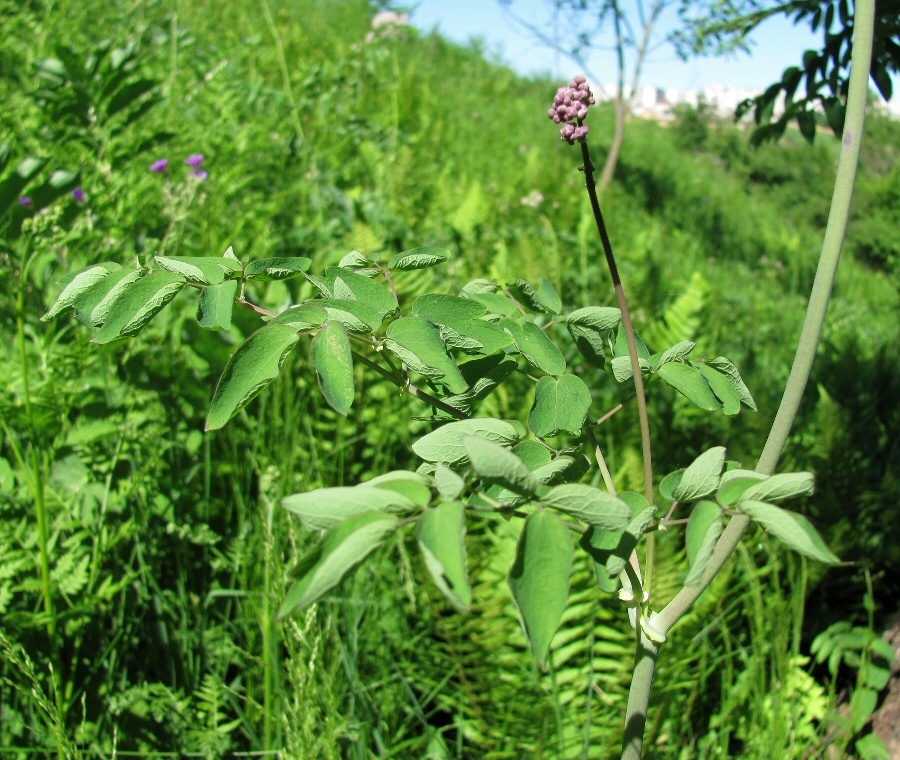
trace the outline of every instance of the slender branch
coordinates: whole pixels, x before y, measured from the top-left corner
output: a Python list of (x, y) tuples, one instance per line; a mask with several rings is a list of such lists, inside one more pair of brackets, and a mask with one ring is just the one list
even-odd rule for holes
[(469, 419), (470, 415), (446, 403), (409, 382), (404, 382), (387, 370), (358, 352), (352, 350), (352, 355), (359, 361), (413, 396), (427, 403), (433, 407), (449, 414), (458, 420)]
[(645, 495), (649, 503), (653, 503), (652, 461), (649, 418), (647, 410), (643, 379), (638, 358), (637, 347), (631, 318), (631, 314), (600, 207), (595, 182), (593, 176), (594, 170), (587, 143), (581, 143), (587, 189), (607, 263), (613, 283), (622, 317), (623, 326), (625, 330), (637, 400), (641, 434), (643, 455)]

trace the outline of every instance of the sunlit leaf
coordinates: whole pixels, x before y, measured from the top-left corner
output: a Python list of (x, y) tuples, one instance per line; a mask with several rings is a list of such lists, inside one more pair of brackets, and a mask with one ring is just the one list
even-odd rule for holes
[(467, 574), (467, 559), (465, 541), (466, 527), (464, 506), (455, 502), (441, 503), (437, 508), (426, 510), (420, 517), (417, 528), (417, 539), (428, 569), (438, 587), (456, 609), (465, 612), (469, 610), (472, 599), (472, 593)]

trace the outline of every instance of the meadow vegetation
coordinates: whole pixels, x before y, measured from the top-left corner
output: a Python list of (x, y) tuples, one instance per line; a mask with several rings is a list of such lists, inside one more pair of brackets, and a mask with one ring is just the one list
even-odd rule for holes
[[(286, 758), (604, 758), (617, 751), (632, 662), (631, 633), (618, 605), (603, 605), (589, 564), (575, 564), (569, 601), (548, 674), (534, 664), (505, 581), (517, 537), (489, 520), (469, 530), (473, 611), (457, 615), (422, 578), (413, 539), (396, 538), (333, 596), (281, 622), (273, 620), (289, 580), (285, 572), (315, 539), (280, 508), (279, 498), (312, 488), (356, 484), (381, 472), (418, 466), (409, 444), (428, 429), (422, 402), (368, 377), (349, 416), (338, 415), (322, 399), (305, 349), (290, 355), (277, 381), (221, 431), (203, 433), (210, 398), (231, 352), (259, 325), (251, 310), (237, 311), (227, 331), (201, 330), (186, 292), (134, 340), (98, 346), (70, 316), (41, 322), (66, 275), (101, 261), (128, 263), (151, 256), (220, 256), (230, 245), (242, 261), (281, 256), (309, 257), (321, 271), (353, 250), (387, 255), (426, 244), (451, 251), (449, 266), (404, 274), (399, 290), (409, 299), (430, 289), (454, 292), (472, 278), (551, 280), (567, 306), (615, 303), (575, 155), (546, 121), (546, 108), (559, 82), (521, 79), (473, 45), (463, 47), (401, 27), (372, 28), (373, 8), (364, 0), (235, 0), (229, 3), (93, 0), (21, 3), (0, 0), (0, 383), (0, 750), (11, 757), (229, 757), (268, 752)], [(853, 217), (814, 377), (780, 466), (815, 473), (819, 488), (799, 506), (847, 565), (828, 569), (792, 554), (761, 530), (753, 534), (679, 627), (658, 675), (646, 745), (651, 757), (808, 757), (829, 742), (844, 750), (870, 730), (864, 723), (885, 684), (870, 665), (878, 660), (877, 634), (897, 611), (900, 403), (900, 125), (874, 112), (869, 116)], [(760, 411), (733, 417), (704, 415), (663, 383), (650, 386), (649, 401), (659, 472), (682, 468), (715, 441), (746, 466), (754, 465), (784, 388), (816, 264), (840, 146), (829, 133), (809, 145), (796, 133), (752, 149), (745, 130), (700, 110), (685, 111), (669, 126), (635, 121), (602, 204), (640, 333), (652, 347), (697, 340), (697, 354), (727, 355), (740, 369)], [(617, 414), (604, 423), (602, 445), (618, 488), (641, 490), (640, 438), (631, 420)], [(667, 598), (680, 586), (687, 564), (680, 538), (660, 537), (655, 592)], [(247, 299), (275, 312), (314, 294), (302, 279), (255, 282)], [(531, 401), (512, 384), (484, 402), (489, 416), (523, 419)], [(615, 115), (602, 107), (591, 119), (591, 146), (602, 155)], [(620, 387), (594, 385), (596, 417), (620, 403)]]

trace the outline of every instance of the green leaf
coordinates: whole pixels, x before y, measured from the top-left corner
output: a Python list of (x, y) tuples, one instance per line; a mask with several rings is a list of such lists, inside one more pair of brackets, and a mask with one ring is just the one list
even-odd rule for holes
[(584, 484), (570, 483), (552, 487), (542, 495), (540, 500), (544, 505), (552, 507), (588, 523), (610, 530), (622, 530), (627, 526), (633, 515), (632, 510), (624, 501), (602, 490)]
[(507, 421), (488, 418), (476, 418), (448, 423), (427, 434), (412, 444), (413, 451), (421, 458), (428, 462), (440, 462), (450, 465), (463, 463), (469, 458), (461, 439), (467, 435), (476, 435), (501, 445), (511, 445), (521, 439), (516, 427)]
[(338, 585), (390, 537), (399, 525), (397, 518), (381, 513), (370, 513), (356, 516), (330, 529), (315, 548), (300, 561), (296, 574), (298, 579), (289, 591), (277, 614), (280, 619), (317, 601)]
[[(606, 566), (608, 560), (614, 552), (618, 551), (624, 535), (624, 531), (609, 531), (592, 525), (581, 537), (579, 544), (592, 559), (596, 580), (599, 588), (606, 593), (613, 593), (618, 588), (618, 576), (610, 574)], [(621, 551), (629, 553), (633, 548), (622, 546)]]
[(666, 475), (661, 481), (659, 486), (660, 494), (666, 499), (670, 501), (675, 501), (675, 491), (678, 487), (686, 469), (682, 468)]
[(465, 540), (466, 527), (465, 518), (465, 508), (458, 502), (441, 503), (437, 508), (426, 510), (420, 517), (417, 528), (417, 539), (428, 569), (438, 587), (456, 609), (466, 613), (469, 609), (472, 599), (472, 593), (467, 574), (467, 562)]
[(434, 475), (435, 486), (442, 497), (449, 501), (455, 501), (465, 488), (465, 480), (455, 472), (442, 463), (438, 463), (435, 470)]
[(725, 375), (739, 396), (742, 402), (752, 410), (757, 412), (757, 407), (753, 398), (749, 390), (743, 381), (736, 367), (731, 361), (724, 357), (719, 357), (705, 362), (711, 367)]
[(325, 271), (326, 277), (333, 277), (333, 291), (335, 298), (360, 301), (377, 313), (383, 319), (398, 312), (398, 306), (390, 290), (384, 285), (355, 272), (335, 267), (328, 267)]
[(690, 354), (697, 345), (691, 341), (685, 340), (680, 342), (663, 352), (652, 357), (650, 363), (653, 370), (656, 371), (659, 367), (671, 362), (682, 360)]
[(367, 513), (409, 514), (418, 511), (421, 506), (397, 490), (375, 487), (366, 484), (362, 486), (322, 488), (288, 496), (282, 499), (280, 503), (288, 511), (298, 516), (303, 527), (312, 530), (327, 530), (352, 518)]
[(389, 325), (383, 345), (412, 369), (432, 379), (444, 383), (452, 393), (458, 394), (467, 390), (468, 386), (441, 338), (438, 328), (427, 321), (418, 317), (408, 317), (396, 320)]
[(235, 280), (229, 280), (202, 289), (198, 301), (197, 320), (201, 327), (217, 331), (230, 329), (235, 295), (239, 283)]
[(493, 292), (485, 290), (473, 291), (468, 291), (464, 289), (462, 292), (464, 296), (483, 305), (490, 313), (507, 317), (511, 317), (520, 311), (517, 306), (505, 293)]
[(440, 294), (427, 294), (417, 299), (413, 305), (412, 313), (438, 326), (443, 340), (448, 346), (458, 348), (469, 353), (492, 354), (513, 344), (512, 338), (502, 330), (481, 318), (487, 310), (484, 306), (474, 301), (453, 296)]
[[(623, 324), (617, 330), (614, 347), (616, 357), (630, 357), (627, 340), (627, 333)], [(638, 357), (645, 360), (649, 363), (651, 359), (651, 355), (649, 350), (637, 332), (634, 335)]]
[(102, 262), (79, 272), (72, 276), (67, 278), (64, 288), (45, 315), (41, 317), (41, 321), (48, 321), (56, 316), (65, 309), (73, 306), (78, 298), (86, 293), (99, 282), (114, 272), (121, 270), (121, 266), (113, 262)]
[(840, 564), (840, 559), (830, 551), (813, 526), (804, 516), (785, 510), (773, 505), (757, 501), (742, 501), (740, 505), (742, 511), (790, 548), (805, 556), (823, 563), (835, 565)]
[[(716, 495), (716, 501), (722, 506), (727, 508), (735, 504), (745, 491), (751, 486), (767, 478), (763, 474), (745, 470), (732, 470), (723, 473)], [(735, 475), (732, 473), (740, 473)]]
[(358, 251), (354, 250), (344, 256), (339, 262), (339, 267), (345, 269), (351, 269), (364, 276), (371, 277), (378, 275), (378, 270), (372, 266), (373, 262), (364, 255)]
[(741, 407), (741, 398), (728, 377), (704, 363), (691, 363), (695, 368), (705, 377), (715, 395), (723, 405), (723, 413), (729, 416), (738, 414)]
[(169, 272), (180, 276), (189, 282), (202, 285), (214, 285), (222, 282), (228, 277), (241, 277), (241, 267), (225, 257), (155, 257), (154, 262), (161, 268)]
[(248, 279), (255, 279), (266, 281), (287, 279), (298, 276), (310, 268), (311, 262), (310, 258), (300, 257), (286, 257), (282, 258), (267, 258), (249, 262), (244, 269), (244, 276)]
[(399, 253), (392, 257), (388, 263), (388, 268), (393, 270), (408, 271), (432, 267), (444, 262), (450, 257), (449, 252), (441, 248), (421, 247)]
[(232, 354), (217, 385), (206, 421), (206, 431), (220, 429), (267, 385), (276, 378), (285, 359), (299, 339), (296, 329), (280, 324), (269, 324), (256, 331)]
[(721, 510), (716, 503), (702, 499), (692, 509), (686, 532), (686, 550), (691, 569), (685, 582), (685, 586), (694, 586), (699, 584), (712, 556), (713, 550), (723, 530), (724, 523)]
[(372, 487), (395, 491), (421, 507), (426, 507), (430, 503), (432, 494), (430, 486), (430, 479), (420, 473), (401, 470), (395, 470), (375, 477), (361, 484), (360, 487)]
[(349, 338), (343, 325), (337, 321), (326, 323), (313, 340), (310, 355), (312, 364), (316, 371), (320, 387), (328, 404), (339, 413), (346, 416), (352, 405), (355, 393), (353, 360)]
[(516, 558), (508, 578), (513, 597), (521, 615), (525, 631), (540, 666), (545, 667), (551, 641), (561, 621), (568, 597), (569, 581), (574, 553), (574, 546), (568, 530), (559, 518), (549, 512), (541, 510), (530, 515), (526, 521), (517, 545)]
[(799, 496), (812, 495), (814, 487), (814, 477), (812, 473), (803, 472), (799, 473), (785, 473), (773, 475), (753, 485), (743, 492), (741, 500), (745, 499), (769, 502), (775, 502)]
[(621, 312), (619, 308), (608, 307), (590, 306), (573, 311), (565, 317), (566, 324), (590, 330), (603, 335), (617, 328), (621, 320)]
[(721, 406), (705, 377), (695, 367), (677, 362), (673, 362), (660, 367), (657, 373), (660, 377), (698, 406), (708, 411), (718, 411)]
[(685, 470), (678, 485), (673, 492), (674, 500), (681, 502), (697, 500), (713, 493), (718, 486), (721, 472), (724, 465), (726, 451), (724, 447), (715, 447), (698, 456)]
[(505, 448), (480, 436), (466, 435), (460, 439), (475, 472), (483, 481), (497, 484), (518, 494), (529, 496), (535, 493), (538, 483), (534, 476), (521, 459)]
[(553, 285), (549, 280), (542, 278), (537, 290), (537, 300), (544, 310), (553, 314), (559, 314), (562, 309), (562, 303), (561, 299)]
[(273, 318), (268, 324), (282, 324), (291, 327), (299, 332), (311, 330), (321, 326), (328, 320), (328, 312), (313, 302), (308, 302), (290, 308)]
[[(621, 383), (633, 378), (633, 373), (630, 356), (625, 355), (613, 358), (611, 362), (611, 367), (616, 380)], [(647, 377), (650, 373), (651, 365), (649, 361), (639, 356), (638, 363), (643, 377)]]
[(590, 468), (589, 461), (581, 454), (574, 457), (563, 455), (555, 458), (543, 465), (533, 468), (532, 471), (539, 484), (551, 486), (569, 482), (577, 482)]
[(184, 279), (164, 271), (156, 271), (139, 280), (126, 289), (111, 307), (104, 325), (91, 341), (101, 344), (108, 343), (118, 338), (132, 336), (140, 332), (146, 325), (185, 285)]
[(353, 300), (328, 298), (314, 301), (315, 304), (326, 311), (329, 320), (336, 320), (340, 322), (351, 332), (367, 334), (376, 332), (383, 321), (376, 311), (361, 302)]
[(606, 569), (611, 577), (616, 577), (623, 572), (632, 552), (645, 533), (648, 526), (656, 514), (656, 508), (650, 505), (635, 514), (629, 522), (621, 536), (619, 544), (606, 560)]
[(550, 375), (560, 375), (566, 371), (566, 362), (559, 349), (541, 329), (535, 323), (527, 321), (520, 323), (507, 318), (500, 322), (500, 326), (512, 336), (519, 350), (529, 363)]
[(147, 269), (123, 269), (113, 271), (75, 298), (74, 304), (77, 319), (90, 327), (97, 328), (101, 327), (106, 320), (113, 305), (126, 291), (129, 287), (147, 274)]
[(592, 400), (588, 386), (578, 377), (571, 374), (563, 374), (557, 378), (546, 376), (538, 380), (534, 400), (528, 422), (530, 428), (536, 436), (545, 437), (566, 433), (575, 436), (580, 435)]

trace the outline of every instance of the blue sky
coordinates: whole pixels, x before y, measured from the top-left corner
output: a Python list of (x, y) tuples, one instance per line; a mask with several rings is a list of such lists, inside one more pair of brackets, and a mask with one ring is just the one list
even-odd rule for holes
[[(750, 55), (742, 53), (732, 58), (699, 58), (681, 62), (670, 45), (661, 44), (648, 57), (642, 78), (643, 84), (687, 90), (700, 90), (706, 85), (717, 82), (749, 89), (761, 89), (779, 79), (786, 66), (799, 65), (804, 49), (821, 46), (820, 37), (812, 34), (807, 26), (794, 26), (790, 20), (779, 17), (765, 22), (753, 36), (755, 44)], [(483, 40), (489, 53), (498, 57), (522, 74), (548, 73), (556, 78), (567, 79), (575, 73), (575, 65), (550, 51), (514, 22), (500, 7), (496, 0), (412, 0), (411, 24), (426, 32), (436, 28), (447, 38), (463, 43), (476, 36)], [(513, 6), (518, 14), (536, 25), (548, 24), (548, 0), (515, 0)], [(615, 82), (615, 59), (612, 51), (594, 53), (589, 62), (601, 85)], [(655, 35), (657, 43), (663, 41), (667, 33), (679, 24), (676, 8), (671, 8), (663, 17)], [(610, 37), (600, 41), (600, 45), (611, 46)], [(634, 0), (626, 0), (626, 7), (634, 7)]]

